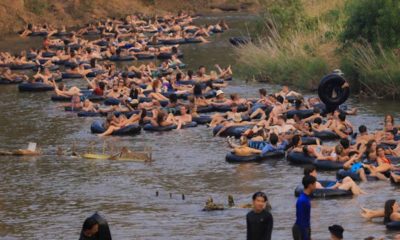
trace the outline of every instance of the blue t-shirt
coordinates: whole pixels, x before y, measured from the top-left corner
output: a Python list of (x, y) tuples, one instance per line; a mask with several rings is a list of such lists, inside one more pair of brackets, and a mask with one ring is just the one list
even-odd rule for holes
[(298, 225), (301, 231), (302, 235), (302, 240), (309, 240), (309, 237), (307, 233), (307, 229), (310, 229), (311, 224), (310, 223), (311, 211), (311, 207), (310, 196), (306, 195), (303, 191), (299, 197), (296, 204), (296, 223), (294, 224)]
[(284, 151), (288, 143), (287, 141), (283, 141), (282, 143), (276, 146), (273, 146), (273, 145), (269, 143), (267, 144), (263, 147), (261, 155), (263, 155), (270, 152), (283, 151)]

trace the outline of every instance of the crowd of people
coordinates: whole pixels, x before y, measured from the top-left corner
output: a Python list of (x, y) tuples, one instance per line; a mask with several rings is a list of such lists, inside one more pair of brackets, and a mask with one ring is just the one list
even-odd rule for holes
[[(199, 66), (194, 70), (185, 70), (186, 65), (180, 60), (181, 52), (178, 47), (184, 43), (208, 43), (210, 35), (222, 32), (230, 27), (222, 20), (214, 25), (197, 26), (193, 22), (193, 17), (185, 13), (150, 18), (140, 15), (132, 15), (122, 19), (109, 19), (90, 24), (71, 33), (64, 27), (57, 29), (46, 24), (39, 26), (30, 24), (21, 32), (21, 36), (44, 36), (41, 49), (31, 49), (16, 55), (6, 52), (0, 52), (0, 79), (5, 83), (15, 83), (26, 82), (30, 84), (42, 83), (53, 88), (54, 94), (52, 98), (67, 101), (66, 110), (75, 111), (82, 116), (106, 116), (100, 136), (114, 135), (132, 125), (144, 126), (160, 131), (190, 127), (205, 124), (213, 129), (215, 137), (226, 136), (233, 156), (239, 159), (268, 160), (273, 153), (299, 154), (312, 160), (312, 167), (304, 168), (303, 189), (296, 204), (296, 221), (292, 231), (294, 239), (311, 240), (310, 202), (314, 189), (333, 189), (347, 191), (355, 195), (365, 194), (357, 183), (377, 180), (395, 183), (400, 183), (399, 169), (396, 165), (400, 156), (400, 135), (392, 115), (385, 116), (383, 128), (372, 133), (364, 124), (356, 128), (346, 116), (357, 114), (357, 109), (347, 109), (341, 106), (331, 112), (318, 97), (306, 97), (286, 86), (276, 93), (270, 93), (262, 87), (254, 98), (245, 98), (236, 93), (227, 96), (224, 91), (233, 75), (232, 67), (215, 65), (215, 69), (209, 70), (204, 66)], [(271, 239), (273, 220), (271, 213), (265, 210), (265, 205), (268, 200), (264, 193), (260, 192), (253, 196), (253, 211), (247, 215), (248, 239)], [(400, 221), (399, 208), (395, 200), (388, 200), (383, 210), (362, 209), (362, 216), (368, 219), (383, 217), (385, 224)], [(320, 162), (330, 162), (340, 166), (340, 178), (328, 187), (317, 181), (317, 169)], [(158, 66), (154, 62), (132, 65), (119, 70), (113, 61), (132, 61), (157, 58), (162, 62)], [(343, 228), (337, 224), (328, 228), (333, 239), (343, 239)], [(95, 220), (84, 224), (83, 235), (96, 235)], [(60, 81), (68, 78), (81, 78), (84, 89), (77, 85), (67, 85)], [(34, 69), (34, 74), (30, 76), (16, 72), (17, 69)], [(101, 36), (92, 41), (85, 36)], [(342, 75), (341, 70), (336, 70), (331, 74)], [(322, 144), (326, 139), (338, 141)], [(349, 88), (345, 83), (341, 88)]]

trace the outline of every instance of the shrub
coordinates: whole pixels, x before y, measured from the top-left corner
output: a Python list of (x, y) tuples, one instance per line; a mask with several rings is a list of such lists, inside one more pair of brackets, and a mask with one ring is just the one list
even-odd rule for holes
[(349, 41), (354, 42), (360, 39), (365, 39), (370, 43), (375, 45), (381, 43), (386, 48), (399, 47), (400, 41), (400, 1), (396, 0), (349, 0), (349, 1), (346, 7), (346, 11), (348, 15), (348, 19), (345, 24), (345, 28), (342, 35), (342, 39), (344, 42)]

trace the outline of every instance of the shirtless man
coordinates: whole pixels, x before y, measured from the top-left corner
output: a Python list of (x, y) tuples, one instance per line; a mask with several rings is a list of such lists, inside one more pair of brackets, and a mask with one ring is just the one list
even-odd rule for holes
[(175, 118), (178, 123), (177, 128), (178, 130), (182, 128), (182, 126), (183, 126), (192, 122), (192, 115), (187, 113), (187, 109), (186, 106), (182, 105), (180, 108), (180, 116), (176, 116)]

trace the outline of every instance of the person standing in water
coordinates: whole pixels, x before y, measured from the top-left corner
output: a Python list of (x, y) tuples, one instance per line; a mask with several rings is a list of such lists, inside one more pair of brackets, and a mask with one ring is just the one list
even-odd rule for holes
[(330, 226), (328, 229), (331, 235), (331, 240), (343, 240), (343, 234), (344, 230), (342, 226), (340, 225), (335, 225), (337, 224)]
[(252, 196), (253, 204), (253, 210), (248, 213), (246, 217), (247, 227), (247, 240), (271, 240), (271, 236), (273, 227), (273, 218), (270, 212), (266, 210), (267, 202), (268, 204), (268, 199), (265, 193), (261, 192), (257, 192)]
[(300, 195), (297, 201), (296, 206), (296, 221), (292, 229), (293, 239), (296, 240), (311, 240), (311, 207), (310, 196), (316, 188), (316, 184), (317, 180), (314, 176), (309, 175), (302, 178), (302, 183), (304, 187), (304, 191)]
[(97, 213), (96, 213), (91, 216), (85, 219), (82, 228), (79, 240), (112, 240), (111, 234), (107, 221), (101, 216)]

